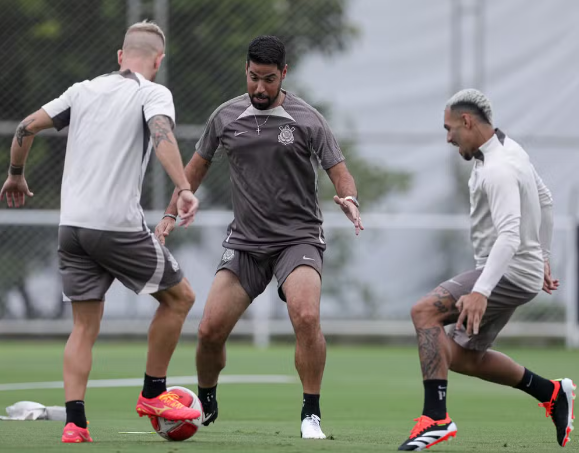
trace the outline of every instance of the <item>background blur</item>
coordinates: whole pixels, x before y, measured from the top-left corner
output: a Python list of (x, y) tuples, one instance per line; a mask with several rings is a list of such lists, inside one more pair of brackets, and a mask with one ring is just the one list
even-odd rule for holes
[[(352, 227), (332, 202), (328, 178), (322, 192), (328, 248), (325, 257), (322, 304), (324, 329), (327, 334), (358, 337), (413, 336), (409, 313), (412, 303), (443, 280), (474, 265), (468, 235), (468, 176), (470, 168), (446, 142), (442, 124), (445, 101), (457, 90), (469, 87), (481, 88), (493, 102), (495, 124), (525, 147), (555, 198), (556, 229), (553, 246), (553, 272), (563, 283), (555, 296), (542, 295), (518, 311), (504, 336), (543, 339), (564, 339), (569, 346), (579, 346), (576, 250), (577, 179), (579, 136), (575, 127), (575, 102), (579, 89), (579, 3), (574, 0), (349, 0), (0, 0), (0, 118), (0, 168), (8, 168), (10, 143), (18, 122), (76, 82), (119, 69), (115, 57), (128, 25), (143, 19), (154, 19), (167, 34), (167, 56), (157, 81), (172, 89), (177, 111), (177, 135), (184, 160), (189, 160), (207, 117), (223, 102), (246, 91), (244, 69), (247, 44), (259, 34), (276, 34), (287, 44), (289, 72), (284, 86), (324, 112), (338, 137), (358, 186), (366, 230), (356, 239)], [(70, 306), (62, 302), (56, 251), (60, 184), (66, 145), (66, 131), (48, 132), (37, 137), (28, 160), (27, 178), (34, 196), (22, 211), (0, 207), (0, 334), (60, 334), (70, 330)], [(198, 192), (203, 208), (194, 227), (176, 231), (167, 242), (199, 296), (184, 332), (193, 335), (221, 252), (226, 226), (232, 220), (227, 160), (219, 160)], [(143, 334), (157, 304), (149, 297), (138, 297), (116, 283), (107, 297), (103, 334)], [(285, 308), (272, 286), (256, 300), (234, 333), (253, 336), (255, 343), (266, 346), (272, 336), (292, 333)], [(147, 174), (142, 202), (153, 230), (173, 190), (159, 163), (153, 159)]]

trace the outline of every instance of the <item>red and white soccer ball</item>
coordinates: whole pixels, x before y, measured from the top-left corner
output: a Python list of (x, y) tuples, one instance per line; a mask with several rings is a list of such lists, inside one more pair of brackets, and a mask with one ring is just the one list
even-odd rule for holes
[(201, 425), (203, 415), (203, 411), (201, 402), (195, 393), (184, 387), (174, 386), (168, 388), (167, 391), (177, 394), (181, 403), (185, 406), (199, 410), (201, 414), (198, 418), (190, 421), (173, 421), (167, 420), (161, 417), (153, 417), (150, 419), (153, 427), (160, 436), (168, 440), (175, 441), (182, 441), (188, 439), (194, 435)]

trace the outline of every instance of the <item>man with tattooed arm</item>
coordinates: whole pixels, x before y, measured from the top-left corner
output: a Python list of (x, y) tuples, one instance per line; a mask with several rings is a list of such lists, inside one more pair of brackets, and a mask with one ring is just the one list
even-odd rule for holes
[(104, 306), (105, 294), (115, 279), (139, 294), (150, 294), (158, 300), (159, 306), (149, 330), (148, 354), (143, 388), (136, 409), (140, 416), (155, 416), (161, 414), (168, 420), (195, 419), (201, 415), (199, 411), (183, 406), (174, 394), (166, 391), (166, 372), (186, 317), (196, 298), (175, 259), (147, 228), (140, 202), (142, 183), (152, 148), (177, 188), (177, 209), (184, 227), (192, 222), (199, 203), (191, 191), (173, 132), (175, 113), (171, 91), (153, 81), (164, 57), (165, 36), (156, 24), (144, 21), (129, 27), (118, 55), (119, 71), (75, 84), (59, 97), (26, 118), (18, 127), (12, 145), (9, 175), (0, 192), (0, 199), (6, 198), (8, 207), (23, 207), (26, 197), (32, 197), (24, 175), (24, 166), (35, 135), (43, 129), (69, 127), (62, 186), (58, 250), (64, 300), (72, 303), (73, 329), (65, 348), (63, 372), (67, 418), (62, 437), (64, 443), (93, 442), (87, 428), (84, 404), (87, 383), (92, 363), (92, 349), (98, 334)]
[[(457, 426), (447, 414), (446, 403), (448, 370), (519, 389), (537, 399), (555, 424), (558, 444), (564, 447), (568, 443), (572, 425), (575, 384), (570, 379), (548, 380), (523, 367), (504, 354), (489, 349), (497, 335), (508, 322), (516, 308), (532, 300), (541, 289), (549, 294), (558, 287), (558, 281), (552, 279), (549, 261), (553, 222), (551, 194), (535, 170), (527, 154), (520, 145), (492, 126), (492, 108), (485, 95), (473, 88), (457, 92), (447, 103), (444, 118), (448, 142), (458, 147), (460, 155), (467, 161), (475, 159), (469, 183), (470, 197), (471, 237), (475, 254), (476, 268), (447, 280), (414, 306), (411, 313), (418, 337), (418, 345), (424, 385), (424, 402), (423, 411), (409, 437), (398, 449), (404, 451), (419, 451), (456, 436)], [(445, 334), (444, 325), (451, 325), (449, 334)]]

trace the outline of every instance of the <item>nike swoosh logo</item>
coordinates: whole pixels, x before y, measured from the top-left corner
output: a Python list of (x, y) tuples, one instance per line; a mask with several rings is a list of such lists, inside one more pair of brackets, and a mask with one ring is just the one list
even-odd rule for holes
[(236, 137), (243, 134), (247, 133), (247, 131), (243, 131), (239, 132), (236, 131), (234, 134), (235, 138)]
[(441, 390), (446, 390), (446, 387), (438, 386), (438, 389)]
[(303, 259), (306, 260), (316, 260), (313, 258), (306, 257), (304, 254)]
[(459, 286), (463, 286), (462, 284), (452, 279), (450, 279), (449, 282), (452, 283), (453, 283)]

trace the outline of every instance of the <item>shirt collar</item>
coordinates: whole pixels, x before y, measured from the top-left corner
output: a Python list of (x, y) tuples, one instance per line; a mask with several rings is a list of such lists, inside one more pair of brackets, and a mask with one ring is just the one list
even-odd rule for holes
[(477, 159), (484, 162), (486, 155), (502, 147), (505, 138), (505, 134), (501, 130), (497, 128), (491, 138), (484, 143), (474, 155), (475, 159)]

